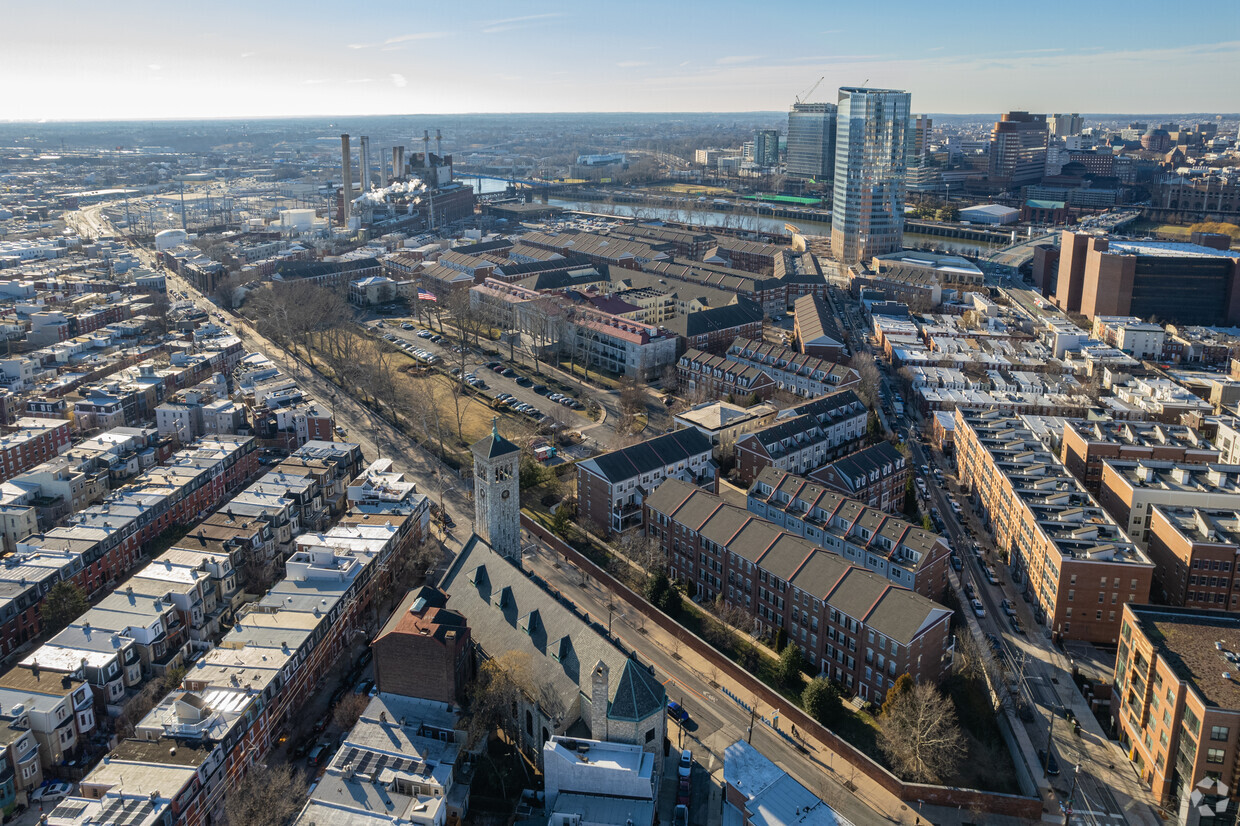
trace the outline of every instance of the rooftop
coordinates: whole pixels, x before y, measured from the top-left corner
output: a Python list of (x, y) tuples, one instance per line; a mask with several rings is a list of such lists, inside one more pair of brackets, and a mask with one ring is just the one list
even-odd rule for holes
[(1130, 604), (1125, 608), (1133, 613), (1141, 630), (1153, 645), (1156, 655), (1163, 659), (1178, 677), (1186, 681), (1208, 706), (1229, 709), (1240, 709), (1240, 649), (1240, 616), (1204, 610), (1157, 606), (1135, 606)]

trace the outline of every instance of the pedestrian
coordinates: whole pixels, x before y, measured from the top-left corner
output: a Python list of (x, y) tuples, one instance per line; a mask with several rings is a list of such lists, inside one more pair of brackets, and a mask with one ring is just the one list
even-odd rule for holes
[(792, 733), (793, 737), (798, 737), (798, 733), (795, 724), (793, 724), (791, 728)]

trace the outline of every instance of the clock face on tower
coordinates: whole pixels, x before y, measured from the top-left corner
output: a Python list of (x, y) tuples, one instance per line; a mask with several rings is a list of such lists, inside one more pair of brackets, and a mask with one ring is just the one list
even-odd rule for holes
[(506, 489), (502, 491), (501, 496), (502, 499), (508, 499), (510, 495), (510, 491)]

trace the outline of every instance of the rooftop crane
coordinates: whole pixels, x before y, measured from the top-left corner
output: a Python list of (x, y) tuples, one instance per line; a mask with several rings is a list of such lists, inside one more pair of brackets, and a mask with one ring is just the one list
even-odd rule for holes
[(802, 103), (807, 102), (812, 95), (825, 78), (825, 76), (822, 76), (813, 84), (807, 92), (802, 95), (796, 97), (796, 103)]

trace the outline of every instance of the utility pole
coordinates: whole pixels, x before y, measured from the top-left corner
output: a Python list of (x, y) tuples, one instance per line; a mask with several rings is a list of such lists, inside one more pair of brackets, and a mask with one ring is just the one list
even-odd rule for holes
[(746, 743), (752, 743), (752, 736), (756, 715), (756, 705), (750, 707), (750, 718), (747, 730)]
[(1061, 805), (1064, 815), (1064, 826), (1068, 826), (1071, 822), (1074, 806), (1074, 798), (1078, 783), (1078, 778), (1081, 765), (1077, 764), (1074, 770), (1072, 787), (1065, 803)]

